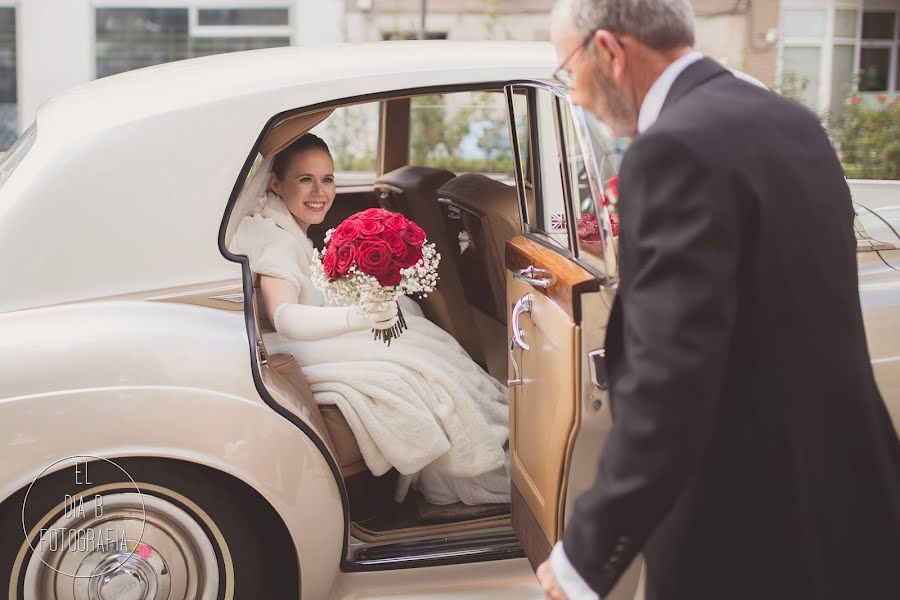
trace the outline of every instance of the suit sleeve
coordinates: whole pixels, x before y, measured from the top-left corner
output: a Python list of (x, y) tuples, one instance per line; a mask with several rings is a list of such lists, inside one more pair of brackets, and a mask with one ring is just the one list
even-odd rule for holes
[(711, 164), (674, 138), (650, 133), (637, 139), (627, 153), (620, 175), (620, 239), (622, 260), (619, 292), (622, 305), (623, 344), (611, 391), (615, 409), (614, 422), (602, 454), (594, 486), (577, 500), (563, 539), (564, 551), (579, 574), (602, 596), (606, 595), (673, 505), (698, 464), (711, 435), (717, 402), (722, 388), (736, 310), (740, 231), (731, 174)]

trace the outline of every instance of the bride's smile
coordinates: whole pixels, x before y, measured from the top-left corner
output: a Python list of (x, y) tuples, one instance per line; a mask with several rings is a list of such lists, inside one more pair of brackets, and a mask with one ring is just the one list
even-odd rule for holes
[(270, 175), (269, 186), (272, 191), (280, 196), (304, 233), (311, 224), (318, 224), (323, 221), (334, 200), (336, 193), (333, 162), (329, 151), (319, 147), (311, 147), (301, 152), (289, 154), (289, 160), (275, 161)]

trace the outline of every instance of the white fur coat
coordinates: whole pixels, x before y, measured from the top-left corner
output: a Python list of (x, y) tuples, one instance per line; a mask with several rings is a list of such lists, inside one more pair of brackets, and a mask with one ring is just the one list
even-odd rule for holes
[[(507, 389), (475, 364), (454, 338), (420, 315), (419, 306), (407, 298), (401, 303), (409, 328), (389, 347), (374, 339), (370, 331), (350, 333), (325, 340), (304, 342), (287, 340), (275, 333), (265, 339), (270, 351), (292, 353), (300, 363), (319, 404), (337, 404), (354, 433), (367, 466), (377, 476), (394, 467), (404, 476), (401, 487), (413, 483), (432, 503), (445, 504), (461, 500), (469, 504), (509, 501), (508, 457), (502, 449), (508, 435)], [(322, 295), (309, 278), (313, 247), (279, 198), (270, 194), (253, 213), (242, 220), (229, 247), (234, 253), (247, 255), (253, 272), (285, 279), (299, 287), (301, 303), (324, 306)]]

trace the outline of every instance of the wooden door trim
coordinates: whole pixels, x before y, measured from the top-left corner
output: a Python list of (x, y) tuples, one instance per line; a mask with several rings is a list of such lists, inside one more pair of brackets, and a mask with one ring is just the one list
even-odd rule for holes
[(564, 310), (578, 327), (581, 320), (581, 307), (579, 299), (580, 294), (599, 290), (598, 280), (569, 257), (565, 257), (556, 252), (522, 236), (517, 236), (506, 242), (505, 263), (508, 270), (515, 271), (533, 265), (534, 267), (549, 270), (555, 277), (555, 281), (547, 288), (534, 287), (535, 291), (548, 297)]
[(543, 530), (523, 497), (513, 482), (511, 486), (511, 512), (512, 528), (516, 533), (532, 568), (534, 570), (549, 557), (552, 550), (552, 544), (545, 536)]

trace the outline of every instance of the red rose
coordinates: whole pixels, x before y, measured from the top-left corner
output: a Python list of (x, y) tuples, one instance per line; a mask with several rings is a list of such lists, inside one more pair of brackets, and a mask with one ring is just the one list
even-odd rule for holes
[(366, 240), (361, 242), (356, 251), (357, 264), (362, 272), (377, 277), (384, 275), (392, 265), (392, 258), (390, 249), (386, 243), (380, 240)]
[(334, 252), (326, 249), (326, 253), (323, 259), (323, 268), (325, 275), (331, 278), (335, 278), (337, 274), (335, 269), (336, 263), (336, 257)]
[(352, 218), (369, 219), (376, 218), (380, 219), (384, 217), (384, 213), (389, 213), (383, 209), (379, 208), (370, 208), (366, 210), (356, 214)]
[(387, 229), (380, 237), (390, 248), (393, 256), (399, 258), (405, 256), (406, 252), (406, 244), (400, 236), (395, 232), (389, 229)]
[(416, 223), (409, 221), (403, 235), (404, 240), (409, 244), (417, 247), (421, 247), (426, 239), (425, 232)]
[(398, 285), (402, 281), (402, 277), (399, 271), (399, 266), (393, 263), (390, 268), (382, 275), (377, 277), (379, 284), (386, 287)]
[(402, 215), (394, 213), (387, 217), (384, 221), (385, 227), (390, 230), (395, 231), (399, 234), (402, 234), (406, 229), (409, 221)]
[(883, 93), (877, 95), (877, 100), (882, 104), (886, 102), (887, 100), (887, 94)]
[(384, 231), (384, 226), (381, 221), (371, 218), (367, 218), (359, 220), (359, 228), (362, 235), (366, 237), (372, 237), (377, 235)]
[(421, 247), (416, 247), (411, 245), (406, 247), (406, 251), (405, 255), (397, 261), (401, 268), (409, 268), (415, 265), (419, 260), (423, 258)]
[(861, 101), (859, 97), (853, 97), (849, 99), (849, 103), (851, 106), (855, 106), (859, 105)]
[(348, 219), (341, 223), (332, 234), (329, 243), (332, 244), (342, 245), (348, 242), (352, 242), (360, 237), (360, 225), (358, 221)]
[(336, 254), (336, 269), (339, 274), (344, 275), (348, 274), (350, 267), (354, 264), (356, 257), (356, 248), (354, 244), (350, 243), (346, 243), (339, 247)]

